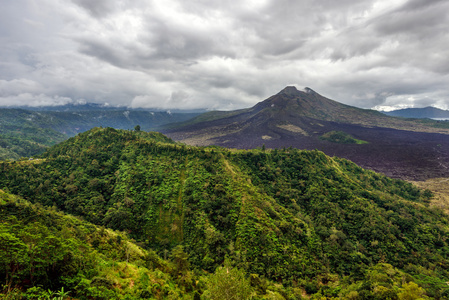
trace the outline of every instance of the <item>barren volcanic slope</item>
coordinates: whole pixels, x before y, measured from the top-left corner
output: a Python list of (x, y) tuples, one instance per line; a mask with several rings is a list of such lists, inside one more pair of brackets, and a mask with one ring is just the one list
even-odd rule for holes
[(260, 147), (275, 148), (292, 147), (302, 149), (318, 149), (329, 155), (343, 157), (351, 160), (363, 167), (383, 173), (391, 177), (416, 180), (424, 180), (428, 178), (449, 176), (449, 130), (432, 127), (416, 121), (390, 117), (376, 111), (362, 109), (342, 104), (324, 97), (308, 88), (301, 92), (294, 87), (287, 87), (279, 93), (259, 103), (252, 108), (229, 112), (213, 112), (204, 114), (175, 128), (161, 131), (173, 139), (192, 145), (216, 145), (233, 148), (253, 148)]

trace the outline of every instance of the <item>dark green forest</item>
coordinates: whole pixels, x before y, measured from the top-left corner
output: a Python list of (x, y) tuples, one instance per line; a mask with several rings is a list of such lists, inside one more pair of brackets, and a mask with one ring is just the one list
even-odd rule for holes
[[(284, 149), (235, 150), (216, 147), (193, 147), (176, 143), (159, 133), (105, 128), (94, 128), (52, 147), (33, 160), (0, 162), (1, 216), (0, 246), (7, 254), (2, 257), (0, 276), (4, 296), (33, 299), (31, 293), (39, 293), (43, 299), (69, 292), (68, 296), (77, 299), (309, 299), (415, 299), (424, 298), (445, 299), (449, 297), (449, 265), (448, 216), (428, 204), (432, 194), (404, 181), (392, 179), (361, 168), (348, 160), (329, 157), (319, 151)], [(224, 290), (236, 290), (229, 296)]]

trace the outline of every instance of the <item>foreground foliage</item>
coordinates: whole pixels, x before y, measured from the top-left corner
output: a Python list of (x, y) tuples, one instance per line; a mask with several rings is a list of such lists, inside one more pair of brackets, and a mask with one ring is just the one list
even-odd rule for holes
[[(33, 202), (60, 209), (99, 225), (126, 232), (146, 249), (151, 249), (173, 262), (173, 267), (162, 268), (166, 280), (174, 282), (180, 294), (213, 298), (212, 285), (206, 284), (225, 276), (224, 269), (237, 279), (244, 275), (250, 282), (250, 295), (256, 297), (297, 299), (307, 294), (317, 297), (338, 297), (352, 299), (408, 299), (408, 294), (438, 298), (447, 297), (449, 276), (448, 216), (429, 205), (430, 192), (420, 190), (408, 183), (367, 171), (344, 159), (331, 158), (318, 151), (301, 151), (293, 149), (237, 151), (214, 147), (198, 148), (177, 144), (158, 133), (95, 128), (54, 147), (35, 161), (6, 162), (0, 164), (0, 187)], [(6, 239), (15, 247), (10, 253), (20, 253), (19, 233)], [(151, 273), (151, 266), (142, 264)], [(47, 258), (52, 262), (59, 258)], [(95, 261), (92, 266), (101, 265)]]
[(48, 298), (69, 292), (71, 297), (102, 299), (120, 298), (124, 295), (132, 295), (136, 296), (150, 292), (154, 295), (164, 295), (163, 285), (174, 286), (171, 291), (179, 294), (183, 291), (178, 289), (168, 273), (171, 267), (168, 262), (162, 260), (155, 253), (143, 249), (136, 245), (124, 234), (90, 224), (52, 209), (47, 209), (38, 204), (33, 204), (12, 195), (0, 191), (0, 247), (2, 254), (0, 258), (0, 278), (4, 293), (22, 295), (28, 299)]

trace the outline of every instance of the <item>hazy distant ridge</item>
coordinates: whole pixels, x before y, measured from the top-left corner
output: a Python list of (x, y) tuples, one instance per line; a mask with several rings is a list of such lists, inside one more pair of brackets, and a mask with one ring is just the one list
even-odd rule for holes
[(387, 112), (382, 112), (385, 114), (391, 116), (401, 117), (408, 118), (428, 118), (432, 119), (441, 118), (449, 118), (449, 110), (443, 110), (438, 108), (432, 107), (425, 107), (423, 108), (409, 108), (396, 110)]

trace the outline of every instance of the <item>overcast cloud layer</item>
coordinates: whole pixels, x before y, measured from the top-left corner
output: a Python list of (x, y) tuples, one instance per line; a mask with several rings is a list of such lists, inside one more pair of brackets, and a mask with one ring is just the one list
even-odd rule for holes
[(328, 98), (359, 107), (422, 107), (432, 105), (449, 110), (449, 1), (445, 0), (340, 0), (242, 0), (238, 1), (174, 0), (155, 1), (141, 0), (0, 0), (0, 106), (23, 105), (56, 105), (87, 102), (106, 103), (131, 107), (232, 109), (248, 107), (278, 92), (287, 85), (294, 85), (300, 88), (307, 86)]

